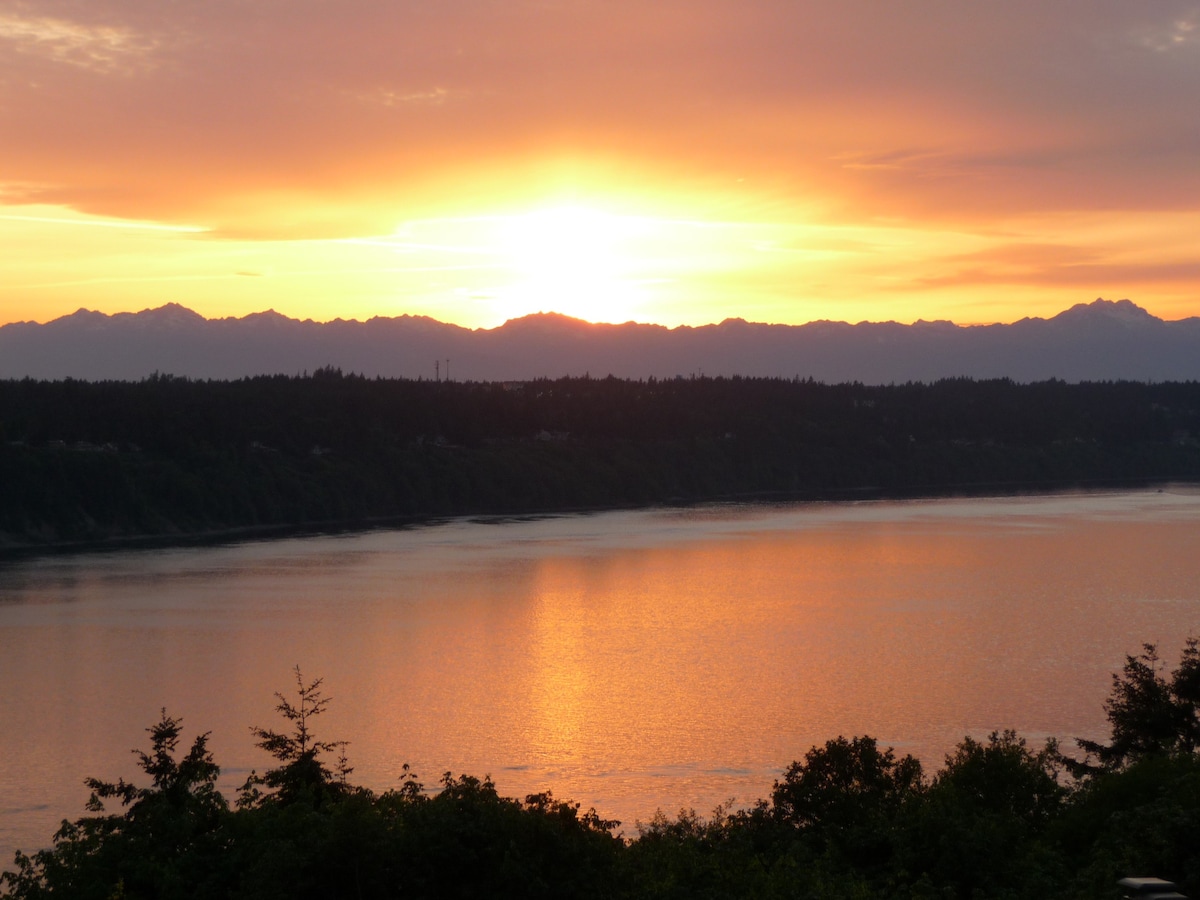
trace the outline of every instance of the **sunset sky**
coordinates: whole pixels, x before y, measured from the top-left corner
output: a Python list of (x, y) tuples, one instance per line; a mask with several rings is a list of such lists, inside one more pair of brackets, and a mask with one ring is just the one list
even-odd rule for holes
[(270, 309), (316, 320), (419, 314), (478, 328), (544, 309), (593, 320), (701, 324), (733, 317), (769, 322), (949, 319), (964, 324), (1051, 315), (1080, 301), (1129, 298), (1164, 319), (1200, 315), (1200, 1), (1140, 0), (970, 2), (966, 0), (421, 0), (0, 0), (0, 322), (51, 319), (83, 307), (113, 313), (179, 302), (211, 318)]

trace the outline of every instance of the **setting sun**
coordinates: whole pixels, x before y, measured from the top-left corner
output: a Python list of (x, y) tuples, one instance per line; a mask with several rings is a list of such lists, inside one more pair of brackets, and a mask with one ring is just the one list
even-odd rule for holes
[(497, 305), (506, 319), (533, 311), (553, 311), (594, 322), (618, 322), (632, 318), (646, 309), (647, 294), (643, 280), (652, 250), (644, 243), (662, 231), (652, 220), (611, 214), (580, 206), (561, 206), (500, 219), (498, 236), (501, 251), (515, 279), (497, 292)]

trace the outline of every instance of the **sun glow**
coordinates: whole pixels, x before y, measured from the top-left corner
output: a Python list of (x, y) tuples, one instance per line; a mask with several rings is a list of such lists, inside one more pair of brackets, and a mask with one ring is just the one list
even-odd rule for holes
[[(474, 328), (490, 328), (542, 310), (596, 322), (641, 321), (669, 326), (705, 324), (736, 316), (753, 322), (798, 323), (819, 319), (880, 321), (948, 318), (964, 324), (1055, 314), (1088, 295), (1130, 296), (1157, 315), (1175, 319), (1192, 313), (1195, 298), (1192, 236), (1200, 225), (1198, 213), (1126, 215), (1115, 225), (1106, 214), (1011, 219), (999, 234), (895, 222), (849, 223), (824, 220), (818, 211), (794, 210), (790, 216), (766, 216), (763, 211), (597, 194), (601, 198), (582, 202), (513, 202), (402, 220), (389, 231), (356, 236), (297, 239), (240, 237), (193, 225), (100, 217), (53, 205), (0, 203), (0, 244), (7, 252), (0, 284), (0, 322), (49, 320), (83, 307), (113, 314), (179, 303), (207, 317), (238, 316), (271, 308), (291, 317), (321, 321), (415, 314)], [(1138, 281), (1135, 273), (1170, 263), (1156, 280)]]
[(654, 238), (661, 229), (653, 219), (619, 215), (579, 206), (559, 206), (501, 219), (497, 236), (499, 254), (513, 276), (512, 282), (497, 291), (497, 305), (506, 318), (534, 311), (553, 311), (594, 322), (621, 322), (635, 317), (646, 306), (646, 242)]

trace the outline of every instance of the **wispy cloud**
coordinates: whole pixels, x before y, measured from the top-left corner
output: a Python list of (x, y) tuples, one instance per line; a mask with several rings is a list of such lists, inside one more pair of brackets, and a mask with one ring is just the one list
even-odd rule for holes
[(945, 154), (927, 150), (915, 150), (906, 149), (877, 152), (849, 151), (835, 155), (834, 159), (842, 168), (862, 170), (893, 170), (941, 167), (945, 160)]
[(166, 232), (191, 233), (203, 233), (206, 229), (197, 226), (177, 225), (159, 223), (115, 220), (96, 218), (78, 218), (15, 214), (0, 214), (0, 220), (46, 224), (121, 229), (144, 230)]
[(461, 94), (458, 92), (454, 92), (442, 87), (435, 87), (429, 90), (419, 91), (405, 91), (385, 90), (378, 93), (377, 100), (387, 106), (398, 106), (411, 104), (441, 106), (450, 99)]
[(1117, 290), (1126, 290), (1124, 286), (1143, 287), (1156, 285), (1194, 282), (1200, 275), (1200, 263), (1182, 263), (1147, 265), (1098, 264), (1070, 265), (1039, 270), (1016, 271), (987, 268), (966, 269), (950, 274), (916, 279), (910, 284), (901, 285), (902, 289), (917, 288), (958, 288), (991, 285), (1079, 287), (1089, 290), (1098, 289), (1108, 290), (1112, 286), (1120, 286)]
[(1165, 53), (1186, 49), (1200, 47), (1200, 9), (1184, 16), (1176, 18), (1163, 26), (1141, 31), (1137, 36), (1138, 44), (1157, 53)]
[(35, 202), (48, 191), (52, 190), (52, 186), (42, 183), (19, 181), (0, 181), (0, 203), (9, 204), (18, 204)]
[(20, 53), (41, 57), (54, 62), (105, 74), (132, 74), (154, 67), (153, 56), (158, 44), (154, 38), (123, 26), (88, 24), (54, 17), (25, 17), (0, 14), (0, 41), (7, 43)]

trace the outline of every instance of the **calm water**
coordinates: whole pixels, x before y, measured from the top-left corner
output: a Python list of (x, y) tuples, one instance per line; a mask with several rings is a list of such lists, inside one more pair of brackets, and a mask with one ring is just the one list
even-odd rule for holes
[(273, 692), (292, 688), (292, 666), (323, 679), (334, 703), (318, 723), (320, 738), (349, 740), (355, 780), (381, 790), (394, 784), (405, 761), (430, 785), (446, 770), (493, 776), (503, 794), (518, 795), (550, 788), (631, 826), (655, 813), (765, 796), (785, 765), (830, 736), (870, 734), (935, 766), (961, 737), (1014, 726), (1031, 739), (1106, 735), (1102, 703), (1125, 654), (1155, 640), (1173, 662), (1186, 635), (1200, 633), (1200, 492), (1172, 491), (1005, 499), (719, 507), (613, 513), (494, 523), (462, 521), (401, 531), (25, 561), (0, 567), (0, 861), (7, 868), (13, 848), (46, 844), (59, 819), (82, 814), (84, 776), (137, 776), (132, 754), (162, 707), (184, 719), (186, 739), (207, 730), (228, 791), (269, 761), (251, 745), (250, 725), (276, 726)]

